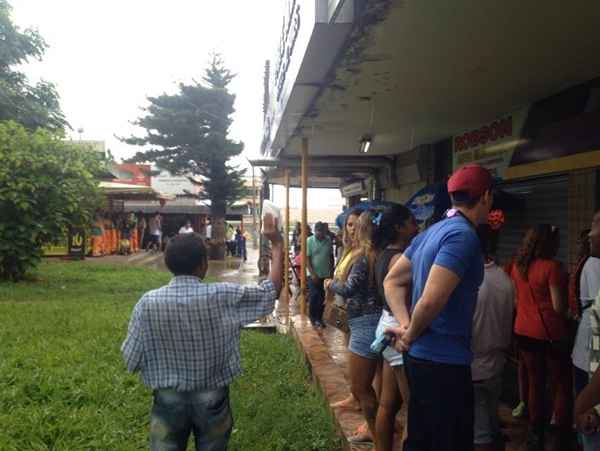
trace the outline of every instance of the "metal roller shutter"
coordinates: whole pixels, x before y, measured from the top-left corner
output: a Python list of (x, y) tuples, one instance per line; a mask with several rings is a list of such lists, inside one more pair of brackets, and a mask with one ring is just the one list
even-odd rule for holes
[(507, 263), (518, 250), (523, 237), (528, 227), (543, 223), (550, 224), (560, 228), (560, 246), (557, 258), (566, 265), (568, 261), (568, 176), (554, 177), (542, 178), (512, 183), (507, 183), (498, 187), (503, 191), (515, 197), (515, 202), (509, 207), (504, 208), (506, 222), (500, 233), (498, 256), (501, 264)]

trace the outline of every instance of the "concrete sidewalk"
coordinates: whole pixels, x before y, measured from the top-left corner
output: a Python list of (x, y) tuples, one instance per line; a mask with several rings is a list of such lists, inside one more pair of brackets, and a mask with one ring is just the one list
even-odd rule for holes
[[(297, 302), (291, 301), (291, 331), (297, 342), (299, 349), (303, 352), (315, 382), (321, 390), (327, 402), (331, 404), (346, 398), (350, 392), (348, 361), (347, 338), (344, 333), (334, 327), (328, 326), (324, 329), (316, 329), (312, 327), (307, 317), (299, 314)], [(527, 427), (527, 419), (513, 419), (511, 407), (505, 404), (500, 404), (499, 413), (503, 433), (508, 440), (505, 446), (504, 451), (525, 451), (526, 447)], [(356, 445), (349, 442), (348, 438), (356, 428), (364, 419), (360, 413), (335, 410), (330, 410), (343, 439), (344, 450), (355, 451), (372, 448), (372, 445)], [(549, 427), (546, 436), (546, 450), (554, 449), (553, 445), (556, 438), (556, 432)], [(399, 416), (397, 420), (399, 424), (398, 431), (406, 420)], [(399, 441), (397, 436), (395, 451), (401, 451)], [(559, 451), (572, 451), (567, 449)]]
[[(258, 249), (248, 248), (248, 259), (245, 263), (239, 257), (227, 257), (222, 261), (210, 260), (207, 276), (212, 279), (225, 282), (246, 283), (252, 283), (256, 281), (258, 277)], [(150, 252), (142, 251), (137, 253), (129, 255), (113, 255), (98, 257), (92, 257), (86, 258), (86, 262), (92, 264), (110, 264), (142, 266), (161, 271), (168, 271), (164, 262), (164, 253)]]

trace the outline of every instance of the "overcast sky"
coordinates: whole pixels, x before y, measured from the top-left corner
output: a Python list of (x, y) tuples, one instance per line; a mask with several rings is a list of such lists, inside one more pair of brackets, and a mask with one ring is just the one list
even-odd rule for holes
[(264, 60), (274, 55), (281, 23), (281, 0), (262, 0), (258, 2), (242, 0), (11, 0), (14, 21), (22, 28), (35, 27), (50, 45), (42, 64), (31, 64), (25, 70), (34, 79), (42, 77), (55, 83), (61, 96), (61, 104), (73, 129), (84, 128), (83, 139), (105, 140), (117, 158), (129, 157), (137, 150), (116, 140), (113, 135), (129, 135), (133, 129), (129, 122), (140, 116), (139, 107), (145, 104), (146, 96), (174, 90), (177, 82), (201, 78), (212, 51), (216, 50), (222, 54), (226, 64), (237, 76), (230, 86), (237, 97), (232, 137), (245, 141), (247, 153), (257, 152), (261, 137)]
[[(118, 160), (132, 156), (138, 149), (118, 141), (114, 136), (129, 136), (136, 129), (129, 123), (140, 115), (139, 107), (146, 105), (146, 97), (174, 91), (177, 83), (201, 79), (212, 50), (221, 53), (226, 64), (237, 76), (229, 87), (236, 95), (236, 111), (231, 131), (232, 137), (246, 143), (245, 156), (258, 155), (262, 132), (263, 75), (265, 59), (274, 59), (281, 27), (284, 0), (51, 0), (9, 0), (13, 8), (13, 20), (21, 28), (36, 27), (49, 45), (44, 61), (27, 65), (25, 72), (34, 80), (41, 77), (56, 84), (67, 119), (74, 129), (83, 128), (83, 139), (104, 140)], [(340, 204), (338, 190), (320, 191), (327, 197), (326, 203)], [(296, 204), (298, 195), (294, 193), (292, 203)], [(72, 136), (78, 138), (77, 131)]]

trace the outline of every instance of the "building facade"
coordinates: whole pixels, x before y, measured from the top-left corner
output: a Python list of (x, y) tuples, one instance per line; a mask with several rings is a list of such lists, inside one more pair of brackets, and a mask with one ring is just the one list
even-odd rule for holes
[(506, 218), (500, 245), (500, 256), (505, 262), (514, 254), (527, 227), (543, 221), (561, 228), (560, 260), (574, 263), (577, 235), (590, 224), (593, 211), (600, 206), (597, 172), (600, 165), (600, 63), (595, 56), (600, 50), (600, 41), (594, 38), (600, 18), (600, 4), (577, 0), (566, 5), (558, 0), (540, 3), (533, 0), (475, 3), (464, 0), (450, 2), (404, 2), (387, 0), (305, 1), (289, 1), (276, 57), (267, 65), (263, 154), (278, 162), (267, 174), (272, 183), (283, 183), (283, 173), (291, 173), (290, 184), (299, 187), (302, 156), (308, 159), (308, 186), (340, 188), (349, 206), (365, 198), (406, 202), (422, 189), (436, 183), (444, 183), (451, 171), (467, 163), (479, 163), (491, 169), (497, 178)]

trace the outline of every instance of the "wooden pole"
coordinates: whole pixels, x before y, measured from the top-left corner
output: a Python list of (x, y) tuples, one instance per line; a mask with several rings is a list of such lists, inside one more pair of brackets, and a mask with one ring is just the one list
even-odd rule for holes
[(289, 242), (289, 234), (290, 226), (289, 222), (290, 192), (290, 170), (286, 168), (284, 176), (286, 195), (284, 239), (284, 247), (285, 251), (284, 258), (284, 296), (281, 297), (284, 303), (282, 307), (283, 315), (286, 320), (287, 325), (289, 322), (289, 292), (290, 294), (289, 279), (290, 270), (289, 263), (289, 251), (290, 247)]
[(300, 306), (302, 315), (306, 315), (307, 281), (307, 229), (308, 225), (307, 216), (307, 196), (308, 174), (308, 146), (309, 148), (308, 138), (302, 138), (301, 159), (301, 176), (302, 198), (301, 227), (301, 272), (300, 276), (301, 280)]
[(261, 231), (257, 230), (256, 217), (257, 212), (256, 210), (257, 206), (256, 201), (256, 188), (255, 177), (254, 166), (252, 166), (252, 213), (253, 219), (252, 217), (253, 225), (253, 246), (256, 250), (257, 246), (257, 238)]

